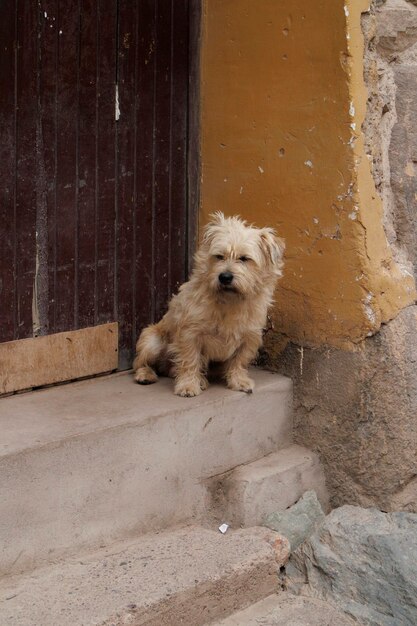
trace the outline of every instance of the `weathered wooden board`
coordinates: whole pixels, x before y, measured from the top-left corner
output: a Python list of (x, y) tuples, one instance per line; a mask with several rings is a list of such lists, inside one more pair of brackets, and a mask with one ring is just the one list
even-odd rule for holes
[(107, 323), (99, 326), (45, 336), (0, 343), (0, 394), (66, 381), (115, 370), (118, 365), (118, 323)]

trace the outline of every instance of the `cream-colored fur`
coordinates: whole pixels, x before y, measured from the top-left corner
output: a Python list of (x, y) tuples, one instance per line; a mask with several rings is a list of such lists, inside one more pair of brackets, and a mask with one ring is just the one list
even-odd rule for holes
[[(135, 380), (141, 384), (149, 384), (157, 381), (157, 375), (154, 369), (175, 377), (175, 391), (177, 395), (190, 397), (200, 394), (208, 385), (206, 376), (210, 362), (221, 362), (228, 388), (251, 393), (255, 385), (248, 375), (247, 369), (262, 342), (262, 331), (266, 322), (267, 312), (272, 302), (276, 281), (281, 275), (284, 242), (269, 228), (257, 229), (237, 217), (226, 218), (222, 213), (216, 213), (204, 230), (201, 245), (195, 256), (195, 266), (188, 282), (181, 286), (179, 292), (170, 302), (168, 311), (159, 323), (149, 326), (142, 331), (136, 346), (137, 355), (134, 362)], [(228, 273), (233, 275), (230, 285), (222, 285), (218, 276)]]

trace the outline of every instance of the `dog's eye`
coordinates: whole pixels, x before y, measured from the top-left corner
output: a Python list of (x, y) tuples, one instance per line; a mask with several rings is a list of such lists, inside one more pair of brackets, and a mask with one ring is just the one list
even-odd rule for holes
[(244, 262), (246, 262), (250, 260), (250, 258), (246, 256), (241, 256), (240, 258), (239, 256), (239, 261)]
[(215, 254), (215, 258), (219, 260), (224, 260), (224, 256), (222, 255), (218, 255), (220, 254), (216, 255)]

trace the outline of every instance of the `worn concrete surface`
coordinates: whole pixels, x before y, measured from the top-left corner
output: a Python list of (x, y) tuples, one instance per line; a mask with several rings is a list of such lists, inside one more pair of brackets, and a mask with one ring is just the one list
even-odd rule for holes
[(292, 426), (292, 387), (289, 379), (266, 372), (254, 371), (257, 390), (251, 395), (230, 391), (221, 386), (212, 386), (197, 399), (175, 397), (172, 380), (162, 380), (156, 385), (144, 387), (133, 384), (131, 374), (118, 375), (3, 399), (0, 403), (0, 509), (1, 573), (17, 572), (82, 548), (187, 521), (205, 517), (207, 496), (205, 481), (211, 476), (257, 459), (290, 443)]
[(417, 369), (417, 305), (405, 309), (376, 335), (366, 340), (356, 351), (348, 352), (331, 349), (310, 349), (289, 345), (278, 359), (271, 359), (271, 364), (294, 380), (295, 438), (300, 445), (308, 446), (318, 453), (324, 465), (327, 483), (333, 507), (347, 503), (365, 506), (376, 506), (383, 510), (402, 510), (417, 511)]
[(79, 556), (65, 563), (52, 565), (29, 574), (3, 578), (0, 582), (0, 623), (12, 626), (118, 626), (124, 624), (154, 626), (198, 626), (219, 618), (277, 591), (279, 567), (285, 563), (288, 553), (277, 553), (273, 546), (277, 534), (261, 528), (225, 533), (194, 527), (190, 527), (168, 532), (143, 536), (134, 542), (123, 542), (89, 555)]
[(213, 507), (218, 519), (226, 520), (235, 527), (242, 526), (250, 526), (262, 524), (268, 514), (277, 511), (282, 511), (293, 505), (307, 490), (314, 489), (317, 493), (324, 509), (328, 510), (328, 495), (322, 466), (319, 460), (318, 455), (300, 446), (292, 445), (252, 463), (238, 467), (225, 475), (215, 477), (209, 483), (209, 490), (212, 495)]
[(213, 622), (211, 626), (354, 626), (358, 626), (358, 622), (345, 615), (331, 605), (321, 600), (292, 595), (288, 593), (280, 593), (267, 597), (246, 609), (218, 622)]

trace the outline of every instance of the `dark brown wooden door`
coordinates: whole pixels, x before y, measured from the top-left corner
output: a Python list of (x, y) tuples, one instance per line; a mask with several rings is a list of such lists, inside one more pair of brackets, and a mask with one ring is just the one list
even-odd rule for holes
[(87, 327), (110, 321), (119, 321), (121, 367), (129, 366), (136, 337), (142, 326), (160, 317), (171, 294), (185, 278), (194, 231), (195, 177), (188, 174), (195, 169), (191, 127), (195, 115), (191, 74), (196, 57), (197, 2), (191, 0), (2, 0), (0, 7), (0, 192), (0, 342)]

